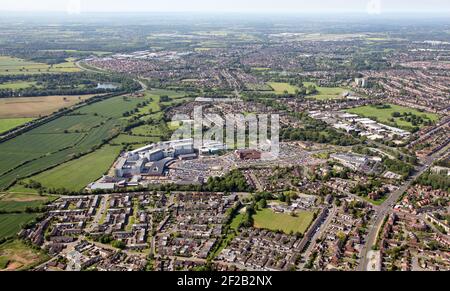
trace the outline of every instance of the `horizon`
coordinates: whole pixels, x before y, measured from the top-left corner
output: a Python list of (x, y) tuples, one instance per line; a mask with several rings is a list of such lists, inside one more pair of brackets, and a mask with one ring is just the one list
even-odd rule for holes
[(264, 0), (260, 1), (250, 0), (232, 0), (224, 2), (216, 2), (204, 0), (192, 0), (188, 1), (176, 0), (168, 0), (163, 3), (157, 1), (129, 0), (125, 2), (117, 0), (93, 0), (89, 1), (83, 0), (41, 0), (37, 1), (27, 0), (4, 0), (0, 8), (0, 12), (29, 13), (47, 13), (51, 12), (73, 14), (96, 13), (201, 13), (276, 14), (369, 14), (373, 15), (388, 14), (445, 14), (450, 13), (450, 2), (443, 0), (431, 0), (426, 3), (418, 0), (411, 1), (401, 0), (397, 1), (375, 0), (349, 0), (345, 1), (321, 0), (312, 3), (306, 0)]

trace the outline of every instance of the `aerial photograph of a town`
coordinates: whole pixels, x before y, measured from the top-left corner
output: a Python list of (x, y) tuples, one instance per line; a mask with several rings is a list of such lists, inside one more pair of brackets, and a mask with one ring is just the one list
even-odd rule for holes
[[(276, 0), (260, 1), (150, 0), (0, 0), (0, 271), (194, 271), (222, 273), (296, 271), (450, 271), (450, 0), (415, 1), (359, 0)], [(256, 285), (271, 285), (270, 276), (253, 277)], [(186, 276), (180, 284), (215, 284), (207, 280), (192, 282)]]

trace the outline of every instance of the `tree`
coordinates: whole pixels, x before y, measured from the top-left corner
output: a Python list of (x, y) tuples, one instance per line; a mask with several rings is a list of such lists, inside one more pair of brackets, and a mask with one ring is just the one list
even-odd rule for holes
[(126, 245), (123, 241), (116, 240), (112, 242), (112, 246), (114, 247), (122, 250), (125, 249)]

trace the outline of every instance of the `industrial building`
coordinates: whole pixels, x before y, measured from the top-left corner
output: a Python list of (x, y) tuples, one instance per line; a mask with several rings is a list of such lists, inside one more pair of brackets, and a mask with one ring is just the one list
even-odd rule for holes
[(119, 158), (114, 167), (115, 176), (123, 178), (131, 178), (135, 176), (163, 176), (168, 164), (172, 162), (177, 158), (186, 159), (196, 157), (193, 140), (191, 139), (183, 139), (185, 140), (180, 140), (156, 143), (125, 153)]

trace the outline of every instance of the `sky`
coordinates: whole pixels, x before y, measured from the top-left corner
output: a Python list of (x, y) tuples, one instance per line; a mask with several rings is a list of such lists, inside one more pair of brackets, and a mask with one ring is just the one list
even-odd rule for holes
[(49, 12), (57, 11), (75, 14), (86, 12), (234, 12), (257, 13), (313, 13), (354, 12), (376, 14), (399, 12), (417, 12), (421, 13), (428, 12), (450, 12), (450, 0), (444, 0), (323, 0), (210, 0), (0, 0), (0, 11)]

